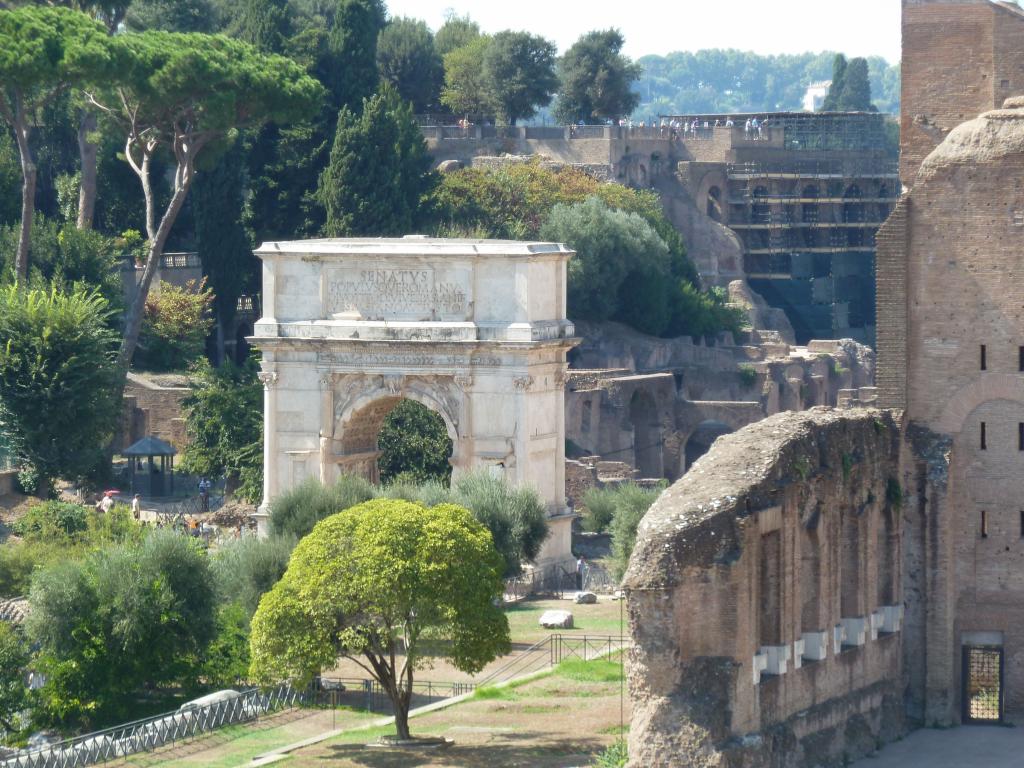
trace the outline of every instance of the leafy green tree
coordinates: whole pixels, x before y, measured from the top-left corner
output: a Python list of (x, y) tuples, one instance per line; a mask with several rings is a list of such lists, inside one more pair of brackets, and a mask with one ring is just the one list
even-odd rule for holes
[(291, 13), (287, 0), (242, 0), (235, 9), (235, 16), (228, 24), (226, 31), (229, 35), (251, 44), (263, 53), (283, 53), (288, 40), (291, 36)]
[(428, 408), (412, 400), (404, 399), (386, 417), (378, 439), (381, 455), (378, 460), (381, 482), (386, 484), (400, 475), (417, 483), (422, 483), (431, 480), (447, 483), (451, 475), (450, 457), (452, 449), (452, 443), (442, 418)]
[(129, 30), (138, 31), (160, 30), (170, 32), (186, 32), (207, 33), (216, 31), (219, 25), (214, 4), (209, 0), (132, 0), (125, 21)]
[(832, 76), (830, 86), (822, 105), (822, 111), (838, 111), (842, 109), (841, 104), (845, 77), (848, 64), (844, 54), (836, 54), (833, 61), (832, 70)]
[(640, 101), (639, 94), (632, 92), (632, 85), (641, 76), (642, 68), (620, 52), (625, 40), (617, 29), (586, 33), (558, 60), (558, 72), (560, 84), (555, 111), (555, 118), (564, 124), (573, 124), (580, 120), (588, 122), (596, 119), (602, 122), (607, 118), (617, 118), (631, 114)]
[(38, 669), (46, 677), (34, 716), (39, 726), (93, 727), (121, 720), (132, 714), (139, 691), (177, 685), (191, 690), (196, 686), (205, 652), (216, 631), (214, 596), (208, 558), (193, 539), (168, 530), (153, 531), (138, 544), (103, 548), (80, 561), (63, 561), (37, 573), (28, 596), (31, 608), (26, 626), (29, 639), (39, 647)]
[(846, 68), (842, 82), (842, 88), (838, 101), (838, 109), (845, 111), (877, 111), (872, 102), (867, 59), (857, 57), (851, 60)]
[(555, 68), (556, 46), (550, 40), (525, 32), (502, 31), (494, 35), (483, 59), (483, 69), (498, 108), (499, 115), (510, 125), (514, 125), (518, 119), (532, 117), (537, 108), (549, 104), (558, 84)]
[(471, 116), (489, 116), (495, 112), (495, 98), (483, 69), (483, 62), (490, 43), (490, 36), (478, 36), (466, 44), (449, 52), (444, 58), (445, 84), (441, 94), (441, 102), (454, 113)]
[(217, 369), (201, 359), (194, 370), (191, 393), (183, 401), (187, 430), (190, 440), (184, 451), (181, 466), (184, 471), (197, 475), (213, 477), (226, 476), (231, 487), (237, 485), (237, 494), (251, 502), (259, 501), (262, 493), (263, 441), (263, 389), (256, 376), (257, 368), (252, 360), (239, 367), (227, 360)]
[(322, 669), (332, 667), (340, 656), (353, 660), (382, 685), (394, 706), (397, 737), (409, 739), (408, 716), (415, 670), (429, 665), (433, 659), (447, 659), (459, 670), (473, 674), (511, 647), (507, 619), (496, 603), (502, 592), (502, 563), (488, 532), (469, 511), (453, 505), (441, 505), (426, 509), (410, 502), (375, 499), (323, 520), (296, 548), (283, 579), (262, 599), (252, 622), (252, 676), (258, 680), (308, 680)]
[(434, 45), (438, 54), (443, 58), (453, 51), (470, 44), (480, 37), (481, 33), (479, 25), (467, 15), (460, 17), (451, 10), (446, 14), (445, 22), (437, 31), (434, 36)]
[(631, 274), (645, 267), (655, 275), (666, 276), (668, 269), (668, 248), (651, 226), (638, 215), (612, 210), (595, 196), (584, 202), (570, 206), (558, 205), (553, 208), (541, 230), (543, 239), (566, 243), (577, 252), (569, 264), (567, 292), (569, 316), (583, 320), (600, 321), (619, 318), (623, 306), (620, 288)]
[[(280, 56), (259, 54), (252, 46), (225, 37), (150, 31), (141, 34), (116, 36), (110, 44), (119, 78), (107, 87), (90, 94), (90, 103), (120, 125), (126, 140), (126, 159), (139, 178), (146, 206), (146, 226), (149, 248), (136, 297), (127, 311), (120, 361), (126, 371), (138, 341), (150, 287), (166, 242), (195, 178), (197, 156), (215, 154), (232, 132), (248, 127), (258, 127), (270, 119), (282, 125), (312, 113), (322, 99), (322, 88), (295, 63)], [(151, 172), (152, 158), (158, 151), (171, 151), (175, 160), (171, 196), (158, 222)]]
[(253, 242), (320, 235), (324, 224), (324, 211), (316, 196), (318, 180), (327, 165), (339, 110), (347, 105), (353, 112), (361, 111), (363, 100), (373, 95), (379, 83), (376, 61), (376, 44), (386, 16), (382, 0), (293, 0), (293, 35), (287, 42), (286, 53), (299, 62), (327, 88), (326, 96), (319, 112), (313, 119), (285, 127), (269, 124), (259, 131), (247, 151), (249, 187), (245, 218)]
[(259, 288), (259, 261), (253, 254), (243, 222), (244, 158), (241, 145), (235, 144), (212, 168), (201, 171), (197, 176), (193, 193), (193, 205), (197, 250), (214, 296), (213, 308), (216, 327), (216, 362), (223, 362), (225, 337), (232, 327), (240, 296), (248, 290), (256, 293)]
[(377, 64), (382, 81), (392, 86), (403, 99), (412, 103), (414, 112), (425, 112), (437, 106), (444, 75), (442, 60), (435, 48), (433, 37), (424, 21), (400, 17), (390, 21), (381, 32), (377, 44)]
[(214, 294), (205, 286), (205, 278), (198, 283), (190, 281), (184, 288), (163, 282), (158, 293), (150, 296), (146, 305), (144, 322), (133, 361), (137, 368), (153, 371), (183, 371), (203, 356), (206, 340), (213, 323), (210, 312)]
[(16, 280), (24, 281), (28, 274), (28, 254), (31, 238), (37, 177), (37, 169), (31, 143), (36, 116), (67, 88), (109, 75), (111, 62), (105, 28), (82, 13), (63, 8), (27, 6), (0, 12), (0, 118), (12, 129), (19, 152), (22, 175), (21, 225), (18, 248), (14, 262)]
[(402, 100), (394, 90), (387, 87), (365, 103), (362, 112), (358, 115), (346, 108), (341, 111), (329, 164), (320, 178), (318, 196), (327, 213), (325, 232), (328, 236), (403, 235), (411, 231), (419, 215), (421, 200), (430, 191), (436, 180), (421, 132), (415, 122), (410, 105)]
[(337, 111), (346, 106), (356, 111), (377, 90), (379, 79), (376, 60), (378, 38), (386, 23), (386, 10), (382, 0), (295, 0), (296, 14), (295, 24), (296, 32), (287, 52), (296, 60), (306, 63), (311, 72), (328, 90), (329, 119), (332, 127)]
[[(663, 56), (644, 56), (637, 61), (645, 68), (637, 89), (643, 100), (633, 114), (635, 120), (648, 119), (659, 114), (680, 114), (762, 112), (800, 110), (807, 87), (812, 83), (833, 79), (832, 70), (836, 52), (766, 55), (734, 50), (707, 49), (694, 52), (676, 52)], [(880, 111), (899, 114), (899, 64), (891, 66), (881, 57), (873, 56), (868, 59), (871, 88)]]
[(19, 290), (16, 284), (0, 288), (0, 337), (6, 341), (0, 348), (0, 429), (8, 438), (18, 461), (36, 473), (39, 495), (50, 495), (55, 477), (83, 477), (96, 469), (105, 439), (111, 436), (116, 424), (120, 405), (113, 395), (118, 377), (116, 363), (116, 334), (108, 328), (108, 304), (98, 293), (79, 288), (68, 294), (55, 290)]
[(20, 713), (27, 709), (29, 701), (29, 694), (26, 684), (26, 678), (30, 657), (29, 647), (21, 633), (7, 622), (0, 621), (0, 733), (14, 734), (21, 730)]
[[(108, 303), (111, 310), (117, 312), (123, 305), (123, 287), (120, 276), (120, 268), (125, 248), (123, 239), (107, 237), (95, 231), (76, 229), (73, 215), (70, 221), (62, 225), (37, 213), (35, 219), (33, 241), (29, 252), (32, 278), (55, 286), (64, 291), (71, 291), (76, 283), (84, 283), (98, 289)], [(19, 233), (18, 227), (0, 227), (0, 266), (5, 272), (13, 268)]]

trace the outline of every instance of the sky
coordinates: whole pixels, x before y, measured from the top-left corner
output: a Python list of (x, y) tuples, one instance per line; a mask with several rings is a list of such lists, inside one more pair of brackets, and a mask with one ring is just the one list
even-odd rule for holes
[(618, 27), (625, 37), (625, 53), (630, 57), (709, 48), (733, 48), (767, 54), (833, 50), (852, 56), (880, 55), (895, 64), (900, 56), (900, 0), (657, 0), (637, 3), (626, 0), (386, 0), (390, 15), (423, 19), (435, 31), (443, 22), (448, 8), (460, 15), (468, 14), (488, 33), (509, 29), (530, 31), (555, 41), (561, 53), (588, 30)]

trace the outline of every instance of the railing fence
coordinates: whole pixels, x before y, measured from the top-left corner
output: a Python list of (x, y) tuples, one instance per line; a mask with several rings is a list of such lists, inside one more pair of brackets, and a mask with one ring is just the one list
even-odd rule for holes
[(286, 684), (269, 690), (249, 689), (232, 698), (192, 709), (175, 711), (80, 736), (47, 746), (23, 750), (15, 755), (0, 760), (0, 768), (77, 768), (98, 764), (188, 740), (226, 725), (253, 721), (264, 715), (294, 706), (302, 701), (305, 695)]

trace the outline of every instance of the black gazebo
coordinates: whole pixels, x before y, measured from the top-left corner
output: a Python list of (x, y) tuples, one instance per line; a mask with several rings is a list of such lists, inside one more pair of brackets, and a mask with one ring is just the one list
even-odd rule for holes
[[(141, 493), (153, 498), (174, 494), (174, 457), (176, 450), (173, 446), (154, 436), (146, 436), (120, 453), (128, 459), (131, 467), (131, 493)], [(142, 461), (146, 459), (145, 472), (137, 480), (137, 470), (141, 469)], [(160, 460), (158, 464), (155, 460), (158, 456)]]

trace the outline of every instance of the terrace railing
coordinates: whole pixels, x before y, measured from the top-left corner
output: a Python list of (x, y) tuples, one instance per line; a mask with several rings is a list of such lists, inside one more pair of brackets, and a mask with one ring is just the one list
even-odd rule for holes
[(266, 691), (254, 688), (242, 691), (238, 696), (189, 709), (182, 709), (76, 737), (50, 745), (22, 750), (12, 756), (0, 759), (0, 768), (77, 768), (99, 764), (185, 741), (227, 725), (257, 720), (260, 716), (298, 705), (306, 695), (286, 684)]

